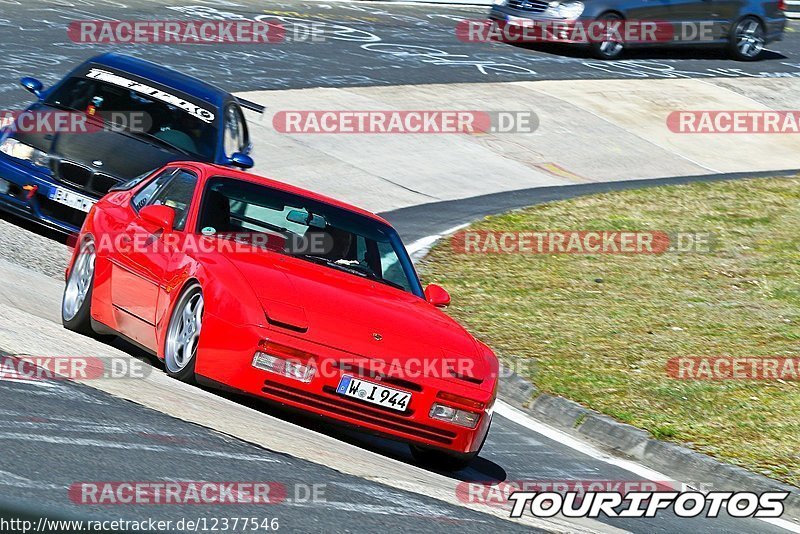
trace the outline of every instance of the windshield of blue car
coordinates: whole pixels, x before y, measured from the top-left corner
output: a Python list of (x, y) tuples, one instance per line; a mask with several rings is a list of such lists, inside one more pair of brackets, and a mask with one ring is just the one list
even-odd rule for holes
[(298, 195), (247, 181), (221, 177), (208, 180), (199, 215), (197, 231), (203, 234), (246, 241), (285, 254), (326, 267), (378, 282), (421, 296), (422, 292), (420, 283), (399, 237), (393, 228), (368, 216)]
[(208, 161), (214, 161), (218, 136), (216, 124), (208, 123), (180, 108), (129, 89), (92, 79), (80, 77), (71, 77), (61, 85), (45, 100), (46, 104), (63, 109), (74, 110), (102, 120), (113, 129), (122, 133), (136, 136), (165, 148), (196, 158)]

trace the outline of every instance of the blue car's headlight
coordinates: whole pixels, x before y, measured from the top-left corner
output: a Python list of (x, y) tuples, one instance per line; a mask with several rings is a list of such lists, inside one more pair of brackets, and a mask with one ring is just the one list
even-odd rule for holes
[(17, 159), (28, 161), (36, 165), (43, 167), (49, 167), (50, 159), (48, 154), (31, 146), (21, 142), (14, 138), (8, 137), (0, 143), (0, 152)]
[(546, 15), (554, 17), (572, 20), (572, 19), (576, 19), (583, 14), (585, 7), (584, 3), (580, 1), (570, 1), (562, 3), (558, 1), (552, 1), (549, 5), (545, 12)]

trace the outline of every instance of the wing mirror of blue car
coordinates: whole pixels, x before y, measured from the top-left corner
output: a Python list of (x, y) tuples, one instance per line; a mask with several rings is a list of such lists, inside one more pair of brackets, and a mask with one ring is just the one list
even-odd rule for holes
[(241, 152), (237, 152), (232, 155), (229, 159), (229, 163), (234, 166), (244, 169), (248, 169), (253, 167), (254, 163), (253, 159), (249, 156)]
[(27, 90), (32, 93), (36, 96), (41, 99), (43, 95), (43, 84), (38, 80), (34, 78), (30, 77), (25, 77), (20, 80), (21, 85)]
[(169, 232), (174, 228), (175, 210), (167, 206), (161, 205), (151, 205), (143, 208), (139, 211), (139, 217), (144, 221), (152, 225), (165, 232)]
[(442, 308), (449, 306), (451, 302), (451, 298), (448, 292), (443, 288), (435, 284), (431, 284), (426, 287), (424, 292), (427, 301), (434, 306)]

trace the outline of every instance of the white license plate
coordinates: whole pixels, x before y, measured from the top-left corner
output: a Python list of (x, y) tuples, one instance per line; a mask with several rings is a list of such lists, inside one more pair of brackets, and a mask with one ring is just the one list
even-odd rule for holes
[(55, 189), (50, 193), (49, 198), (54, 201), (84, 212), (88, 213), (96, 201), (92, 199), (59, 187), (55, 187)]
[(523, 26), (532, 25), (531, 19), (520, 17), (510, 16), (510, 14), (507, 18), (507, 22), (512, 25), (519, 26)]
[(371, 403), (399, 411), (406, 411), (413, 395), (410, 393), (386, 387), (382, 385), (345, 375), (341, 379), (337, 389), (337, 393)]
[(10, 183), (7, 181), (0, 179), (0, 194), (7, 194), (10, 188)]

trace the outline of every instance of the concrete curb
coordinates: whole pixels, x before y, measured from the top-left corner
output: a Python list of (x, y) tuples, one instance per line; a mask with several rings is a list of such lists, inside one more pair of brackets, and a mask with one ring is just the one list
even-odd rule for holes
[(657, 440), (644, 430), (620, 422), (565, 398), (542, 393), (531, 383), (514, 373), (505, 372), (500, 380), (500, 399), (530, 414), (535, 418), (563, 431), (590, 441), (610, 453), (636, 461), (649, 468), (659, 471), (680, 482), (709, 485), (716, 491), (749, 491), (760, 493), (767, 491), (781, 491), (791, 493), (785, 502), (785, 519), (800, 521), (800, 491), (794, 487), (755, 473), (734, 465), (725, 463), (677, 444)]

